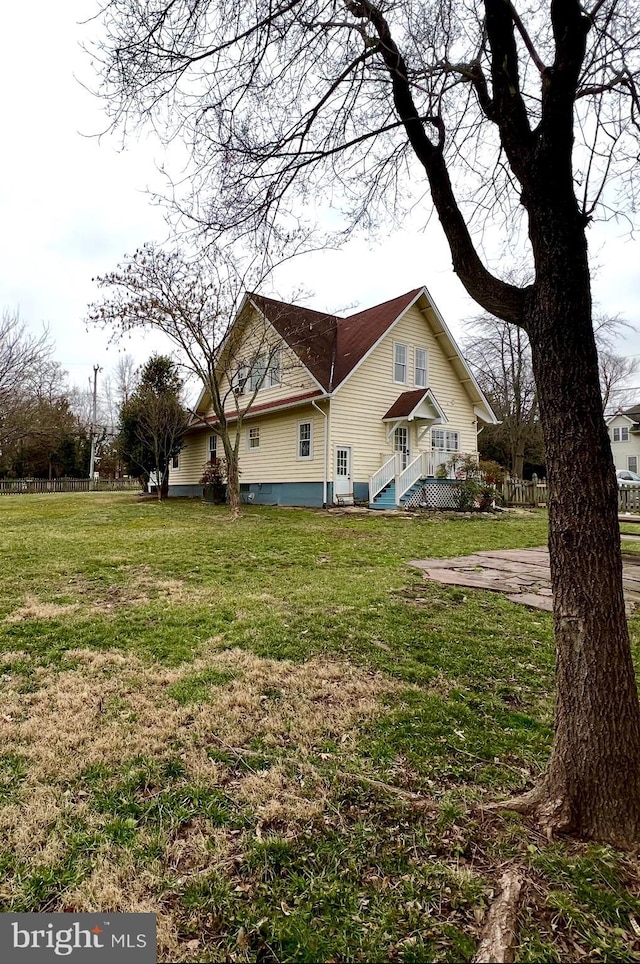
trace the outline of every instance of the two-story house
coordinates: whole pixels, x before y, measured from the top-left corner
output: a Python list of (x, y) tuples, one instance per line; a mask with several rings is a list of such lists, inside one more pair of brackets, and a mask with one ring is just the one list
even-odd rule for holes
[[(265, 504), (318, 506), (354, 500), (368, 502), (374, 507), (403, 504), (421, 480), (433, 479), (456, 453), (476, 453), (479, 426), (497, 420), (426, 288), (421, 287), (384, 303), (344, 318), (247, 294), (236, 324), (249, 345), (255, 331), (272, 330), (269, 357), (263, 356), (235, 374), (235, 396), (230, 396), (228, 410), (231, 420), (239, 394), (259, 388), (243, 417), (240, 461), (242, 499)], [(198, 401), (197, 412), (178, 459), (170, 473), (169, 495), (202, 495), (198, 481), (207, 459), (223, 454), (206, 390)]]
[(607, 424), (615, 466), (617, 470), (628, 470), (636, 473), (640, 472), (640, 405), (636, 405), (630, 408), (617, 412), (607, 420)]

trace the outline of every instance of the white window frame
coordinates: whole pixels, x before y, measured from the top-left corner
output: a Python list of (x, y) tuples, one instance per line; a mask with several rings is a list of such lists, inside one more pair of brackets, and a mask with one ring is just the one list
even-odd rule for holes
[[(431, 430), (431, 439), (432, 449), (442, 452), (447, 452), (456, 453), (460, 451), (460, 432), (457, 430), (448, 430), (440, 428)], [(436, 444), (439, 440), (443, 444)]]
[(281, 362), (280, 351), (275, 351), (270, 358), (265, 382), (265, 386), (270, 388), (279, 386), (281, 383)]
[(208, 444), (208, 449), (209, 461), (213, 461), (217, 459), (217, 440), (218, 436), (214, 433), (214, 434), (209, 435)]
[[(428, 350), (425, 348), (416, 347), (414, 354), (414, 382), (416, 387), (427, 387), (428, 375)], [(419, 367), (418, 364), (418, 353), (422, 353), (424, 357), (424, 365)], [(424, 371), (424, 381), (418, 381), (418, 371)]]
[(638, 473), (638, 456), (634, 455), (627, 457), (627, 470), (636, 474)]
[[(304, 419), (297, 422), (297, 461), (309, 461), (313, 459), (313, 419)], [(302, 443), (308, 441), (309, 445), (309, 454), (305, 455), (301, 454)], [(301, 433), (302, 427), (309, 425), (309, 437), (304, 439), (302, 438)]]
[(260, 426), (258, 425), (247, 427), (247, 450), (250, 452), (254, 452), (260, 449)]
[[(393, 345), (393, 381), (397, 384), (407, 384), (408, 380), (408, 360), (409, 352), (407, 344), (394, 342)], [(404, 368), (404, 378), (400, 379), (396, 378), (397, 372), (397, 368), (401, 366)], [(404, 349), (404, 361), (398, 361), (398, 349)]]
[(618, 426), (613, 428), (613, 442), (629, 442), (629, 430), (628, 426)]
[[(460, 432), (457, 430), (446, 430), (445, 435), (446, 451), (453, 452), (460, 452)], [(451, 438), (455, 439), (455, 443), (451, 445)]]
[(248, 381), (249, 385), (249, 389), (251, 393), (258, 391), (265, 386), (267, 374), (267, 356), (261, 355), (254, 360), (250, 373)]

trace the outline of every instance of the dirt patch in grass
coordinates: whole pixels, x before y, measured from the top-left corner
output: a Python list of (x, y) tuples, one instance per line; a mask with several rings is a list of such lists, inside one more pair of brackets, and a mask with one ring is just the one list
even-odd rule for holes
[(42, 601), (33, 596), (26, 596), (21, 606), (5, 617), (5, 622), (12, 623), (28, 620), (51, 620), (77, 614), (83, 617), (112, 614), (122, 607), (142, 606), (158, 600), (177, 605), (193, 602), (202, 597), (203, 591), (195, 588), (178, 579), (160, 578), (154, 575), (148, 567), (138, 567), (128, 571), (126, 581), (106, 584), (100, 581), (92, 581), (84, 577), (74, 577), (59, 587), (58, 593), (75, 601), (62, 604)]

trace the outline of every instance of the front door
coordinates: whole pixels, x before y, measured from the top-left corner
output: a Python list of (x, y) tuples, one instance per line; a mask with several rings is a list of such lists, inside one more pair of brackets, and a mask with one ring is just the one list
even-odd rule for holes
[(351, 446), (336, 446), (336, 460), (334, 490), (334, 494), (338, 499), (353, 494), (353, 489), (351, 477)]
[(396, 427), (394, 434), (394, 448), (396, 452), (400, 453), (401, 463), (401, 469), (404, 470), (409, 463), (410, 457), (408, 429), (407, 427)]

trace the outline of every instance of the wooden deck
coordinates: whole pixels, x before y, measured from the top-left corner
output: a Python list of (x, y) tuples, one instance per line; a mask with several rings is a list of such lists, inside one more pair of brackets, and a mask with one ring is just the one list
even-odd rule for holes
[[(412, 560), (409, 564), (422, 570), (426, 579), (445, 584), (504, 593), (510, 601), (546, 611), (552, 611), (552, 594), (548, 550), (544, 547), (531, 549), (495, 550), (475, 553), (468, 556), (445, 559)], [(627, 611), (631, 613), (640, 602), (640, 554), (623, 553), (623, 582)]]

